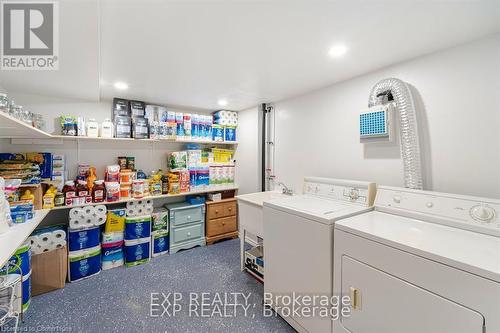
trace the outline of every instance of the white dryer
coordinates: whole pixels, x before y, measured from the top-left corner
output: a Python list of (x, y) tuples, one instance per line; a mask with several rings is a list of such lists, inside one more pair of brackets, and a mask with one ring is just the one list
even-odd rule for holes
[[(290, 311), (294, 305), (287, 302), (293, 297), (314, 296), (332, 297), (333, 288), (332, 284), (333, 274), (333, 237), (334, 223), (340, 219), (369, 211), (373, 204), (376, 188), (375, 183), (311, 177), (305, 177), (303, 194), (264, 202), (263, 212), (265, 277), (264, 282), (265, 295), (264, 302), (271, 307), (299, 332), (330, 332), (332, 328), (332, 319), (322, 314), (294, 313)], [(308, 307), (318, 309), (318, 297), (314, 305)]]
[(500, 200), (489, 199), (388, 187), (378, 187), (374, 211), (342, 220), (335, 225), (334, 268), (334, 292), (351, 298), (350, 313), (333, 323), (335, 333), (500, 333), (500, 216)]

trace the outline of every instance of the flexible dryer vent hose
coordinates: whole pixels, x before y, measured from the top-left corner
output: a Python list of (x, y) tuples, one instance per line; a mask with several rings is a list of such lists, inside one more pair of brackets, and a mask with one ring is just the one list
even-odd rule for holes
[(421, 161), (416, 112), (413, 97), (409, 86), (404, 82), (395, 78), (389, 78), (380, 81), (373, 87), (369, 97), (368, 107), (388, 103), (387, 99), (379, 98), (387, 96), (390, 91), (394, 100), (393, 101), (399, 114), (401, 151), (404, 168), (404, 180), (406, 188), (417, 189), (423, 189), (423, 185)]

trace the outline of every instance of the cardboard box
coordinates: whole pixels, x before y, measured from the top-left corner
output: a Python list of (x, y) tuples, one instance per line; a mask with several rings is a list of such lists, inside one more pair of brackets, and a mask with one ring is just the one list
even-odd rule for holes
[(67, 249), (65, 245), (63, 248), (35, 255), (32, 256), (32, 295), (35, 296), (59, 289), (64, 288), (67, 274), (68, 260)]

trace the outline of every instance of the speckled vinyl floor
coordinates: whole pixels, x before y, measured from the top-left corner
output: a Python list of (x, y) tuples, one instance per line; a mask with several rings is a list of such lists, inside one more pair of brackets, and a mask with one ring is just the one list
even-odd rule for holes
[[(239, 240), (235, 239), (156, 258), (147, 264), (131, 268), (122, 267), (104, 271), (93, 277), (80, 281), (66, 284), (66, 288), (34, 297), (22, 325), (22, 332), (160, 332), (174, 333), (181, 332), (295, 332), (281, 317), (264, 317), (262, 306), (263, 285), (239, 270)], [(172, 306), (168, 307), (168, 302), (174, 303), (174, 293), (178, 293), (177, 310), (174, 316)], [(201, 292), (206, 292), (203, 302)], [(244, 293), (236, 295), (229, 293)], [(244, 296), (249, 298), (246, 302)]]

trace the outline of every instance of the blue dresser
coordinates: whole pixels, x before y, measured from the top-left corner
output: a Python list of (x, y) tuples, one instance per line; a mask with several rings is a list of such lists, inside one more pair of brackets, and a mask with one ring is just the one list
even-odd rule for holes
[(181, 203), (169, 204), (165, 206), (169, 210), (170, 226), (170, 253), (172, 254), (177, 252), (182, 249), (188, 249), (198, 245), (202, 246), (206, 245), (205, 234), (205, 204), (200, 204), (192, 205), (188, 203), (185, 202)]

